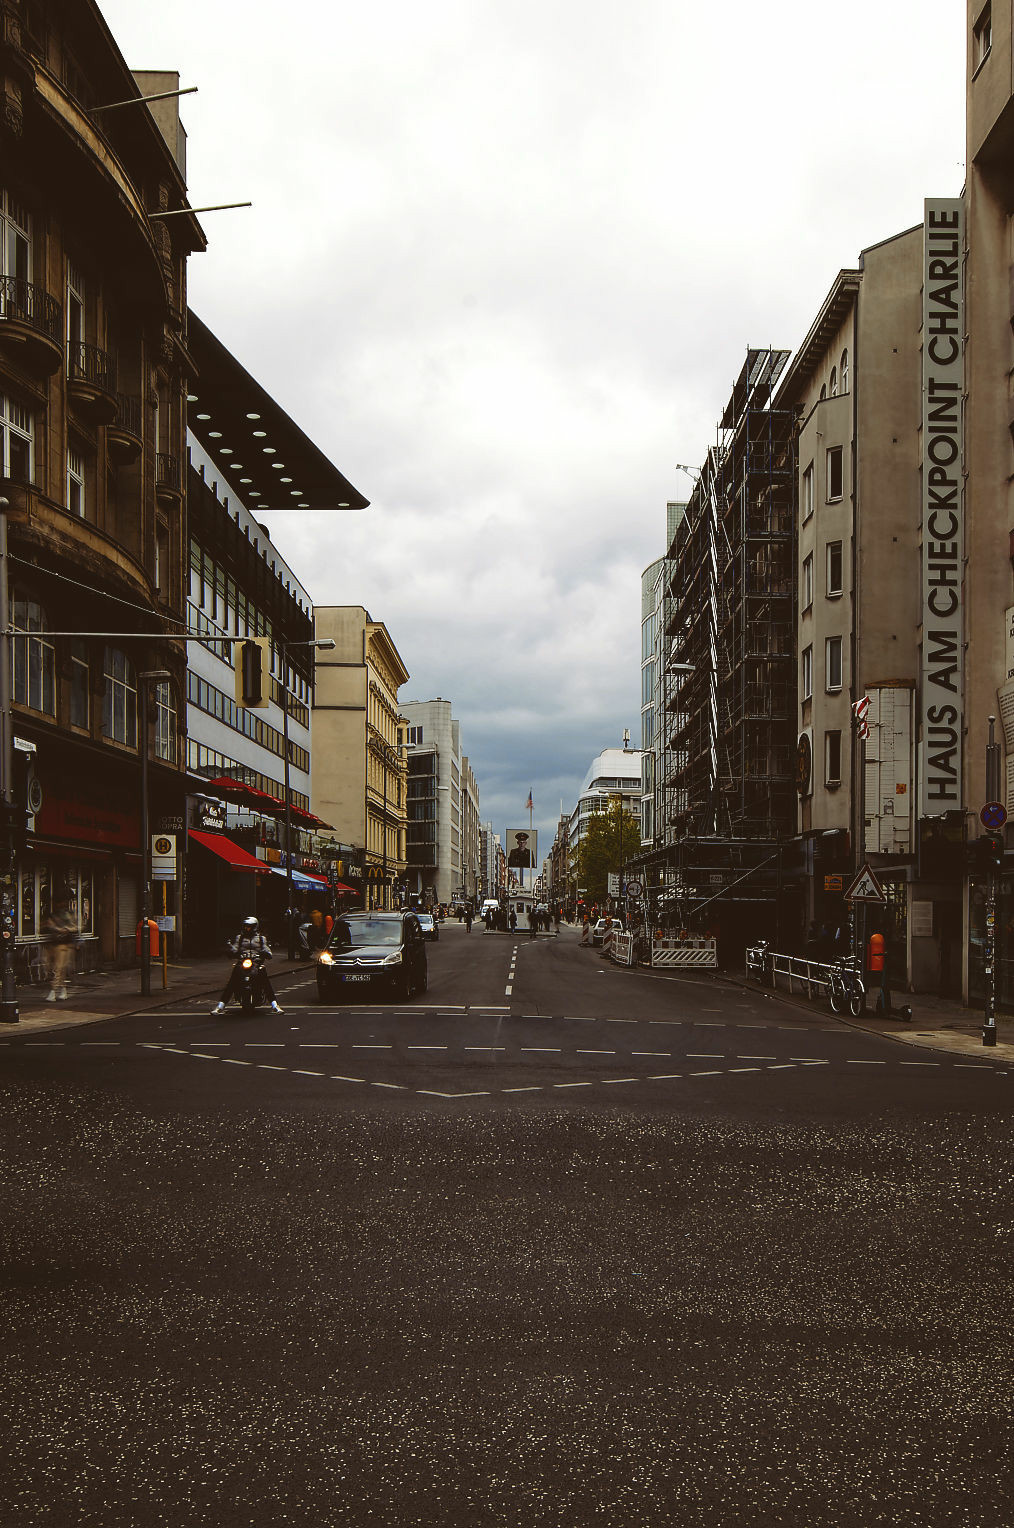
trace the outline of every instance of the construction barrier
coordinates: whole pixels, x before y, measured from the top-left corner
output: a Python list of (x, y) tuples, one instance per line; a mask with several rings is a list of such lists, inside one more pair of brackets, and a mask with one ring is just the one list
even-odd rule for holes
[(685, 939), (654, 939), (651, 944), (651, 967), (675, 968), (717, 969), (717, 941), (713, 938), (691, 936)]
[(631, 967), (636, 964), (635, 955), (635, 940), (633, 935), (629, 933), (614, 933), (609, 947), (612, 960), (620, 966)]

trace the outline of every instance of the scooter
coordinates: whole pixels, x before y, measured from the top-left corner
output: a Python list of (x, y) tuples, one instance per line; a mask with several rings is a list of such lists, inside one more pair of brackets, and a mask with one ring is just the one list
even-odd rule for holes
[(746, 949), (745, 953), (747, 978), (756, 980), (766, 985), (770, 979), (767, 970), (767, 958), (769, 950), (769, 942), (761, 940)]

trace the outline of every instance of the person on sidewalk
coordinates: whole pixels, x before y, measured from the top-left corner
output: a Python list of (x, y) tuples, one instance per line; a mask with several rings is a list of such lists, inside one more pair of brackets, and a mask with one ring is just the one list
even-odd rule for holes
[(239, 996), (239, 961), (248, 954), (260, 962), (260, 977), (264, 996), (269, 997), (271, 1010), (280, 1016), (284, 1011), (278, 1003), (264, 964), (272, 955), (271, 948), (260, 930), (257, 918), (250, 916), (245, 919), (239, 934), (228, 946), (234, 957), (234, 963), (220, 1001), (212, 1011), (213, 1016), (224, 1013), (230, 998)]
[(470, 906), (465, 909), (464, 918), (466, 932), (470, 934), (473, 920), (472, 910)]
[(47, 942), (47, 962), (49, 970), (50, 990), (45, 1001), (67, 1000), (68, 996), (66, 984), (67, 972), (71, 962), (78, 935), (77, 921), (68, 903), (62, 902), (50, 913), (43, 926), (43, 935)]

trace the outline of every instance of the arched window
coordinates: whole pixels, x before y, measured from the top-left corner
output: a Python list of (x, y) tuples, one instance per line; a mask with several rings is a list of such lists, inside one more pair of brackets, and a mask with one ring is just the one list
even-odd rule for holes
[(174, 702), (171, 682), (162, 680), (154, 688), (154, 696), (156, 712), (155, 717), (156, 726), (153, 751), (154, 756), (175, 766), (177, 760), (177, 714)]
[(820, 401), (824, 401), (827, 397), (827, 387), (825, 383), (821, 388), (820, 395)]
[(836, 367), (832, 367), (830, 378), (830, 396), (835, 397), (838, 393), (838, 375)]
[(107, 646), (104, 655), (104, 697), (102, 730), (105, 737), (137, 748), (137, 691), (133, 665), (121, 650)]
[(842, 353), (840, 363), (841, 392), (844, 394), (848, 393), (849, 387), (849, 378), (848, 374), (849, 364), (849, 357), (847, 347)]
[(42, 606), (33, 600), (16, 595), (11, 603), (12, 649), (12, 681), (14, 701), (55, 717), (55, 651), (53, 641), (48, 635), (48, 620)]

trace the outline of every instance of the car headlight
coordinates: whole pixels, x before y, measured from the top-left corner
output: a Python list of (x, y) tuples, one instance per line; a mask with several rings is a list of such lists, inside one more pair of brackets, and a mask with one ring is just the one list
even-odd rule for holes
[(401, 951), (397, 951), (383, 958), (382, 964), (386, 966), (391, 965), (402, 964), (402, 955)]
[(244, 969), (248, 969), (252, 968), (253, 964), (253, 960), (249, 957), (243, 959), (242, 966)]
[(333, 958), (329, 951), (324, 950), (319, 953), (318, 962), (322, 964), (329, 965), (333, 964)]

